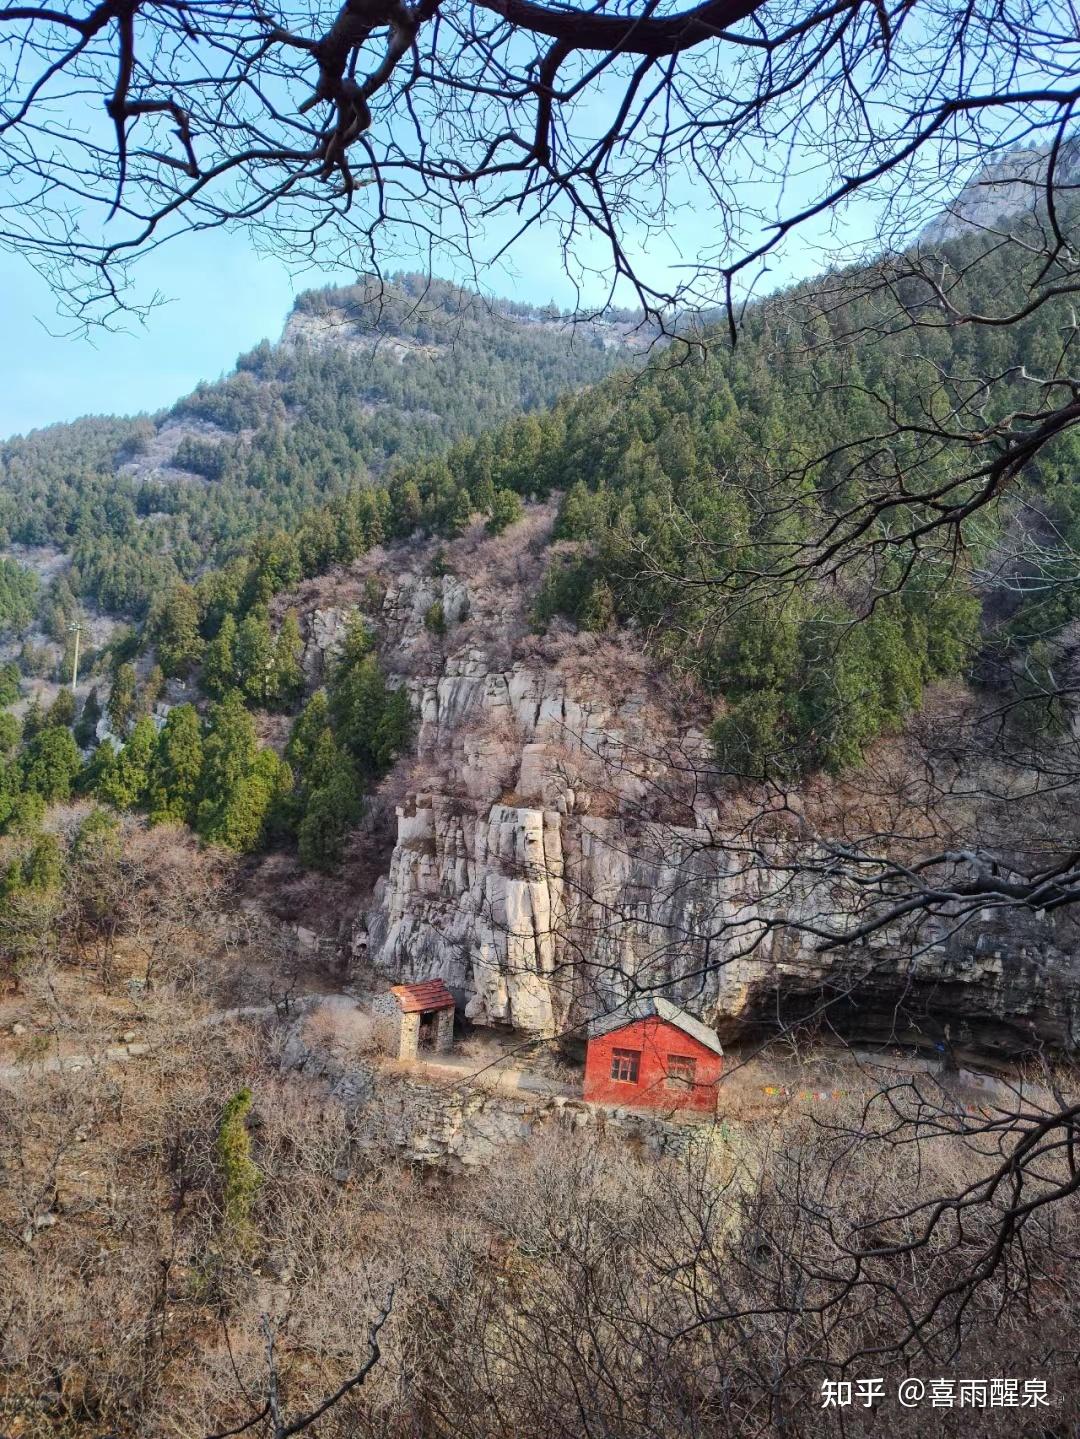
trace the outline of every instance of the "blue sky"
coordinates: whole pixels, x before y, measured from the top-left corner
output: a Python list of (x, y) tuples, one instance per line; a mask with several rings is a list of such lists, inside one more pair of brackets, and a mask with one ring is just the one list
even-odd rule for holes
[[(0, 291), (5, 297), (3, 383), (0, 387), (0, 438), (87, 414), (133, 414), (164, 409), (202, 380), (212, 380), (232, 369), (237, 356), (265, 338), (277, 339), (296, 292), (314, 286), (351, 282), (356, 274), (334, 267), (292, 275), (281, 261), (255, 249), (247, 233), (211, 229), (174, 239), (140, 258), (136, 266), (136, 303), (159, 293), (167, 298), (141, 321), (132, 318), (123, 333), (96, 332), (76, 339), (66, 334), (48, 287), (18, 255), (0, 251)], [(549, 221), (518, 238), (507, 261), (484, 274), (484, 288), (493, 295), (570, 307), (579, 302), (602, 304), (606, 298), (605, 272), (611, 256), (601, 240), (578, 238), (575, 255), (590, 270), (589, 289), (579, 298), (564, 270), (557, 226)], [(685, 179), (671, 185), (671, 229), (637, 245), (636, 263), (649, 282), (674, 287), (686, 277), (685, 262), (711, 247), (718, 217), (695, 205), (694, 191)], [(770, 256), (766, 289), (820, 270), (823, 247), (835, 251), (839, 240), (856, 245), (872, 239), (874, 205), (860, 198), (842, 216), (830, 215), (791, 235), (784, 254)], [(745, 156), (730, 181), (738, 186), (739, 213), (749, 225), (754, 211), (775, 215), (782, 204), (787, 213), (818, 194), (823, 172), (813, 166), (784, 178), (784, 197)], [(516, 234), (520, 220), (512, 212), (495, 218), (474, 253), (494, 254)], [(380, 255), (383, 271), (421, 268), (412, 256)], [(437, 266), (435, 272), (446, 278), (467, 279)], [(633, 293), (622, 291), (619, 303), (635, 304)], [(632, 250), (635, 236), (623, 234)], [(841, 236), (829, 232), (839, 222)]]
[(170, 403), (202, 379), (212, 379), (231, 368), (237, 355), (264, 337), (276, 337), (292, 300), (293, 284), (281, 264), (256, 255), (244, 236), (217, 233), (187, 238), (148, 257), (140, 269), (140, 291), (147, 296), (159, 292), (170, 298), (151, 312), (144, 325), (132, 319), (125, 333), (95, 333), (89, 340), (53, 333), (63, 328), (46, 283), (13, 254), (0, 255), (0, 283), (5, 300), (6, 373), (0, 392), (0, 437), (83, 414), (152, 411)]

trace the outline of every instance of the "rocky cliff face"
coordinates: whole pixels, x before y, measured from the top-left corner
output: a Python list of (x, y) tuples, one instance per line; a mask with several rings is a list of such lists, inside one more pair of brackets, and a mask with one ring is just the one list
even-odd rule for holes
[(779, 1016), (810, 1019), (827, 999), (831, 1025), (861, 1039), (936, 1045), (946, 1038), (959, 1049), (1010, 1054), (1043, 1042), (1058, 1050), (1080, 1045), (1080, 991), (1071, 930), (1060, 937), (1048, 921), (994, 923), (989, 915), (950, 938), (942, 932), (915, 957), (902, 936), (887, 936), (845, 954), (823, 954), (779, 920), (820, 920), (829, 901), (821, 885), (780, 886), (765, 865), (747, 867), (737, 853), (728, 854), (713, 831), (663, 826), (663, 833), (637, 833), (625, 822), (518, 805), (465, 805), (443, 796), (418, 795), (402, 807), (393, 861), (362, 935), (375, 966), (392, 976), (445, 977), (466, 1002), (468, 1017), (550, 1035), (562, 1032), (623, 1001), (635, 988), (659, 986), (729, 1038), (772, 1027)]
[(372, 326), (364, 327), (342, 310), (330, 305), (316, 313), (294, 309), (287, 318), (280, 342), (285, 349), (305, 349), (315, 352), (341, 351), (369, 357), (378, 351), (403, 364), (407, 356), (414, 354), (434, 358), (445, 352), (446, 347), (431, 343), (423, 344), (407, 336), (385, 336), (372, 332)]
[[(617, 641), (566, 633), (537, 638), (527, 624), (550, 513), (537, 510), (514, 536), (456, 541), (446, 553), (447, 573), (432, 576), (424, 550), (374, 557), (386, 581), (382, 602), (365, 612), (379, 633), (384, 663), (412, 690), (418, 715), (417, 753), (394, 778), (398, 793), (396, 845), (371, 902), (356, 918), (354, 957), (392, 980), (442, 977), (454, 988), (470, 1019), (547, 1035), (562, 1034), (644, 986), (659, 986), (727, 1035), (774, 1026), (778, 1016), (809, 1017), (828, 999), (830, 1022), (854, 1035), (1016, 1053), (1040, 1040), (1058, 1049), (1080, 1044), (1080, 967), (1073, 962), (1073, 931), (1044, 919), (1003, 925), (990, 914), (954, 935), (927, 935), (917, 951), (906, 934), (884, 934), (868, 945), (826, 955), (779, 920), (835, 918), (844, 905), (825, 877), (792, 879), (759, 844), (748, 856), (734, 800), (709, 792), (700, 779), (706, 746), (694, 697), (665, 687), (630, 636)], [(310, 658), (337, 643), (349, 605), (310, 613)], [(446, 636), (435, 638), (423, 621), (435, 600), (444, 608)]]
[[(926, 226), (921, 237), (927, 243), (934, 244), (958, 237), (973, 230), (992, 230), (1007, 224), (1010, 218), (1033, 210), (1044, 201), (1050, 148), (1044, 146), (1011, 149), (986, 167), (962, 189), (943, 214)], [(1080, 142), (1068, 141), (1061, 147), (1055, 166), (1055, 184), (1062, 192), (1073, 188), (1080, 177)]]

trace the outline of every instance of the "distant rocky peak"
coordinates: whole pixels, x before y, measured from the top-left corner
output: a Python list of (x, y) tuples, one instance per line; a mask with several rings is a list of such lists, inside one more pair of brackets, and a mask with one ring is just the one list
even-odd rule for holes
[[(959, 193), (942, 214), (930, 222), (922, 232), (921, 241), (932, 244), (956, 238), (973, 229), (993, 229), (1010, 217), (1032, 211), (1044, 203), (1050, 146), (1020, 147), (1006, 151), (980, 171)], [(1080, 136), (1073, 136), (1061, 146), (1055, 166), (1055, 188), (1080, 183)]]

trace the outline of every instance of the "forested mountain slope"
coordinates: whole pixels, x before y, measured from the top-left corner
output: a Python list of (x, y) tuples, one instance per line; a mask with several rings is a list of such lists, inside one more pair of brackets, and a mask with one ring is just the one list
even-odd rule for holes
[(301, 294), (279, 344), (263, 343), (239, 359), (233, 375), (198, 388), (159, 417), (88, 419), (35, 432), (0, 445), (0, 542), (57, 546), (73, 556), (67, 584), (76, 596), (136, 618), (144, 614), (152, 596), (178, 578), (191, 579), (211, 564), (220, 563), (265, 525), (293, 526), (315, 502), (363, 485), (395, 465), (427, 455), (516, 413), (533, 411), (635, 359), (652, 337), (626, 312), (570, 328), (556, 313), (509, 302), (493, 304), (451, 285), (402, 274), (383, 290), (367, 284)]
[[(1060, 365), (1066, 302), (1046, 304), (1008, 328), (957, 323), (958, 311), (1018, 302), (1029, 282), (1027, 249), (973, 232), (946, 243), (935, 256), (949, 293), (888, 263), (834, 274), (751, 308), (734, 350), (718, 334), (681, 338), (646, 364), (540, 408), (554, 390), (635, 354), (643, 341), (624, 316), (577, 336), (575, 371), (552, 359), (567, 337), (552, 315), (478, 312), (461, 292), (435, 288), (436, 309), (418, 307), (404, 277), (385, 325), (364, 288), (303, 297), (280, 345), (243, 358), (235, 375), (182, 401), (153, 430), (150, 447), (184, 424), (172, 461), (139, 472), (137, 422), (90, 421), (7, 446), (6, 496), (12, 536), (71, 545), (71, 589), (148, 612), (141, 631), (97, 660), (110, 737), (83, 772), (68, 749), (50, 800), (76, 786), (118, 805), (193, 823), (206, 838), (242, 849), (297, 844), (305, 864), (334, 867), (370, 791), (414, 741), (417, 673), (383, 654), (382, 611), (417, 533), (452, 539), (478, 529), (540, 550), (527, 603), (534, 631), (569, 622), (585, 634), (628, 633), (656, 668), (683, 677), (719, 774), (768, 783), (855, 768), (878, 736), (898, 733), (932, 681), (1038, 674), (1080, 608), (1067, 564), (1079, 537), (1074, 434), (1043, 447), (991, 521), (979, 513), (943, 538), (898, 545), (894, 535), (948, 501), (962, 507), (982, 481), (968, 468), (999, 417), (1046, 402), (1039, 375)], [(321, 623), (299, 587), (323, 575), (347, 575), (373, 551), (329, 666), (304, 665)], [(463, 617), (436, 586), (421, 618), (435, 664), (462, 664), (452, 645)], [(818, 535), (865, 513), (856, 548), (840, 546), (826, 579), (800, 583), (800, 565)], [(6, 768), (12, 808), (40, 768), (40, 715)], [(873, 495), (900, 463), (906, 476), (904, 504), (876, 514)], [(555, 497), (554, 530), (516, 527), (525, 505)], [(1025, 586), (1025, 565), (1062, 566), (1062, 584)], [(482, 429), (513, 397), (531, 412)], [(148, 714), (184, 698), (159, 735)], [(1008, 375), (989, 407), (983, 376)], [(99, 712), (81, 720), (80, 738), (92, 739)], [(996, 554), (1015, 548), (1004, 585)], [(757, 582), (752, 605), (740, 599), (748, 579)], [(1014, 539), (1038, 542), (1030, 562)]]
[[(1031, 281), (1029, 248), (972, 230), (935, 249), (825, 276), (748, 309), (737, 344), (688, 324), (644, 361), (628, 316), (592, 327), (573, 378), (621, 369), (572, 394), (562, 325), (550, 314), (479, 314), (455, 291), (422, 317), (401, 285), (400, 313), (373, 335), (365, 290), (314, 295), (299, 302), (281, 343), (242, 359), (235, 376), (197, 391), (155, 422), (88, 421), (7, 446), (5, 500), (14, 538), (52, 542), (41, 589), (9, 562), (0, 589), (10, 635), (35, 608), (57, 641), (80, 616), (77, 593), (128, 607), (137, 623), (85, 659), (80, 695), (54, 690), (3, 715), (0, 825), (15, 853), (0, 883), (0, 907), (18, 937), (63, 882), (65, 859), (43, 816), (72, 797), (194, 830), (209, 845), (264, 857), (249, 870), (261, 904), (328, 935), (391, 977), (449, 974), (475, 1019), (548, 1033), (615, 1003), (633, 982), (664, 985), (718, 1026), (812, 1016), (822, 1002), (850, 1032), (919, 1042), (948, 1028), (979, 1050), (1074, 1046), (1077, 980), (1068, 925), (932, 927), (917, 945), (892, 932), (824, 955), (797, 928), (841, 925), (853, 894), (798, 841), (776, 875), (776, 835), (872, 833), (876, 848), (931, 831), (955, 851), (990, 836), (1038, 852), (1067, 843), (1067, 767), (1048, 790), (1030, 782), (1021, 698), (1068, 657), (1080, 604), (1076, 437), (1067, 431), (1006, 472), (992, 510), (977, 503), (997, 460), (1045, 412), (1070, 365), (1071, 311), (1052, 298), (1009, 326), (965, 324), (963, 313), (1020, 305)], [(1011, 749), (988, 769), (971, 717), (1005, 700)], [(1067, 734), (1068, 714), (1059, 700), (1037, 710), (1045, 731)], [(0, 671), (9, 704), (19, 696), (19, 668)], [(962, 517), (944, 530), (920, 527), (952, 509)], [(901, 473), (901, 500), (878, 504)], [(865, 1003), (837, 1002), (855, 985)]]
[[(723, 763), (748, 776), (787, 775), (856, 763), (867, 740), (900, 724), (928, 680), (1006, 665), (1020, 652), (1035, 664), (1080, 608), (1075, 569), (1080, 442), (1074, 429), (1050, 440), (1002, 486), (1003, 503), (992, 512), (978, 504), (1012, 438), (1052, 408), (1072, 362), (1072, 312), (1068, 297), (1046, 303), (1008, 327), (968, 324), (960, 316), (1024, 308), (1042, 259), (1029, 254), (1022, 229), (1015, 243), (973, 232), (942, 246), (935, 257), (945, 294), (897, 262), (834, 274), (750, 309), (734, 351), (714, 335), (708, 348), (659, 357), (641, 377), (612, 379), (542, 416), (541, 458), (501, 465), (497, 483), (522, 495), (563, 492), (555, 534), (559, 546), (536, 604), (539, 623), (561, 613), (594, 632), (629, 623), (648, 635), (655, 655), (688, 670), (725, 705), (716, 736)], [(493, 437), (485, 435), (412, 472), (423, 501), (464, 486), (482, 514), (488, 511)], [(896, 538), (946, 510), (968, 517), (912, 543)], [(799, 581), (824, 534), (836, 550), (821, 580)], [(875, 508), (901, 474), (903, 502)]]
[[(932, 682), (1005, 679), (1034, 685), (1079, 608), (1067, 567), (1077, 536), (1074, 437), (1043, 447), (991, 520), (976, 510), (956, 533), (900, 545), (894, 535), (949, 500), (962, 506), (982, 482), (967, 469), (992, 424), (981, 375), (1009, 373), (994, 402), (1003, 415), (1030, 404), (1030, 378), (1059, 365), (1064, 310), (1051, 302), (1008, 329), (959, 324), (924, 280), (873, 268), (839, 273), (779, 295), (749, 312), (737, 347), (678, 343), (638, 373), (612, 376), (590, 389), (419, 458), (398, 457), (378, 474), (264, 529), (226, 564), (156, 592), (140, 637), (140, 675), (119, 651), (104, 660), (111, 739), (77, 783), (114, 803), (192, 822), (206, 838), (244, 849), (297, 845), (302, 862), (328, 871), (338, 863), (370, 792), (415, 740), (421, 664), (468, 666), (457, 580), (435, 551), (417, 653), (387, 655), (384, 611), (419, 534), (448, 540), (481, 530), (532, 550), (527, 611), (535, 632), (569, 623), (587, 635), (626, 634), (655, 668), (681, 676), (719, 776), (775, 784), (856, 769), (877, 737), (898, 734)], [(304, 301), (289, 344), (237, 378), (180, 404), (205, 424), (261, 419), (229, 408), (238, 393), (296, 413), (273, 432), (283, 468), (276, 482), (254, 468), (267, 459), (259, 444), (225, 451), (258, 493), (285, 494), (292, 445), (320, 445), (323, 432), (286, 384), (302, 352), (316, 410), (324, 330), (335, 336), (334, 365), (369, 340), (350, 312), (355, 296)], [(1006, 304), (1025, 289), (1025, 251), (975, 234), (951, 242), (939, 257), (954, 307)], [(799, 566), (815, 535), (859, 515), (897, 463), (906, 471), (906, 502), (867, 519), (856, 549), (839, 549), (829, 577), (801, 583)], [(304, 598), (307, 581), (352, 575), (330, 663), (307, 663), (324, 627), (319, 600)], [(159, 705), (166, 681), (165, 702), (194, 698), (200, 710), (174, 710), (159, 739), (137, 716)], [(518, 528), (525, 505), (554, 499), (554, 529)], [(399, 347), (438, 347), (439, 331), (400, 326)], [(1024, 568), (1057, 564), (1063, 582), (1027, 586)], [(742, 583), (773, 575), (745, 604)], [(523, 641), (508, 616), (505, 652)], [(258, 734), (274, 737), (273, 752), (258, 750)]]

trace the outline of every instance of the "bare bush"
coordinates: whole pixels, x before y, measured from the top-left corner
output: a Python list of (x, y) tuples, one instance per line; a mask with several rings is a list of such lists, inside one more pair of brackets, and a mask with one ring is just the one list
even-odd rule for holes
[[(385, 1082), (358, 1111), (331, 1101), (320, 1083), (276, 1074), (258, 1031), (229, 1026), (212, 1046), (180, 1038), (153, 1069), (25, 1081), (0, 1121), (0, 1237), (7, 1281), (0, 1336), (9, 1394), (60, 1431), (216, 1434), (251, 1421), (253, 1432), (274, 1433), (267, 1397), (268, 1361), (282, 1424), (307, 1416), (365, 1366), (369, 1331), (395, 1296), (378, 1335), (379, 1360), (318, 1419), (321, 1436), (461, 1435), (483, 1439), (615, 1433), (636, 1439), (788, 1432), (804, 1436), (840, 1434), (838, 1417), (821, 1407), (822, 1380), (876, 1374), (893, 1386), (904, 1374), (1044, 1377), (1055, 1400), (1053, 1423), (1069, 1427), (1080, 1415), (1069, 1381), (1075, 1355), (1080, 1215), (1069, 1155), (1051, 1107), (1027, 1098), (974, 1119), (923, 1077), (830, 1108), (827, 1120), (806, 1112), (692, 1130), (683, 1155), (647, 1159), (622, 1137), (551, 1128), (468, 1176), (413, 1168), (398, 1149), (420, 1121), (416, 1086)], [(244, 1085), (255, 1095), (248, 1126), (260, 1181), (252, 1209), (253, 1245), (237, 1249), (224, 1222), (214, 1139), (225, 1102)], [(925, 1414), (890, 1407), (846, 1416), (844, 1433), (872, 1433), (885, 1415), (898, 1436), (925, 1433)], [(982, 1435), (985, 1414), (949, 1414), (943, 1433)], [(1021, 1227), (1019, 1259), (997, 1243), (1003, 1221)], [(1018, 1189), (1017, 1156), (1039, 1155)]]

